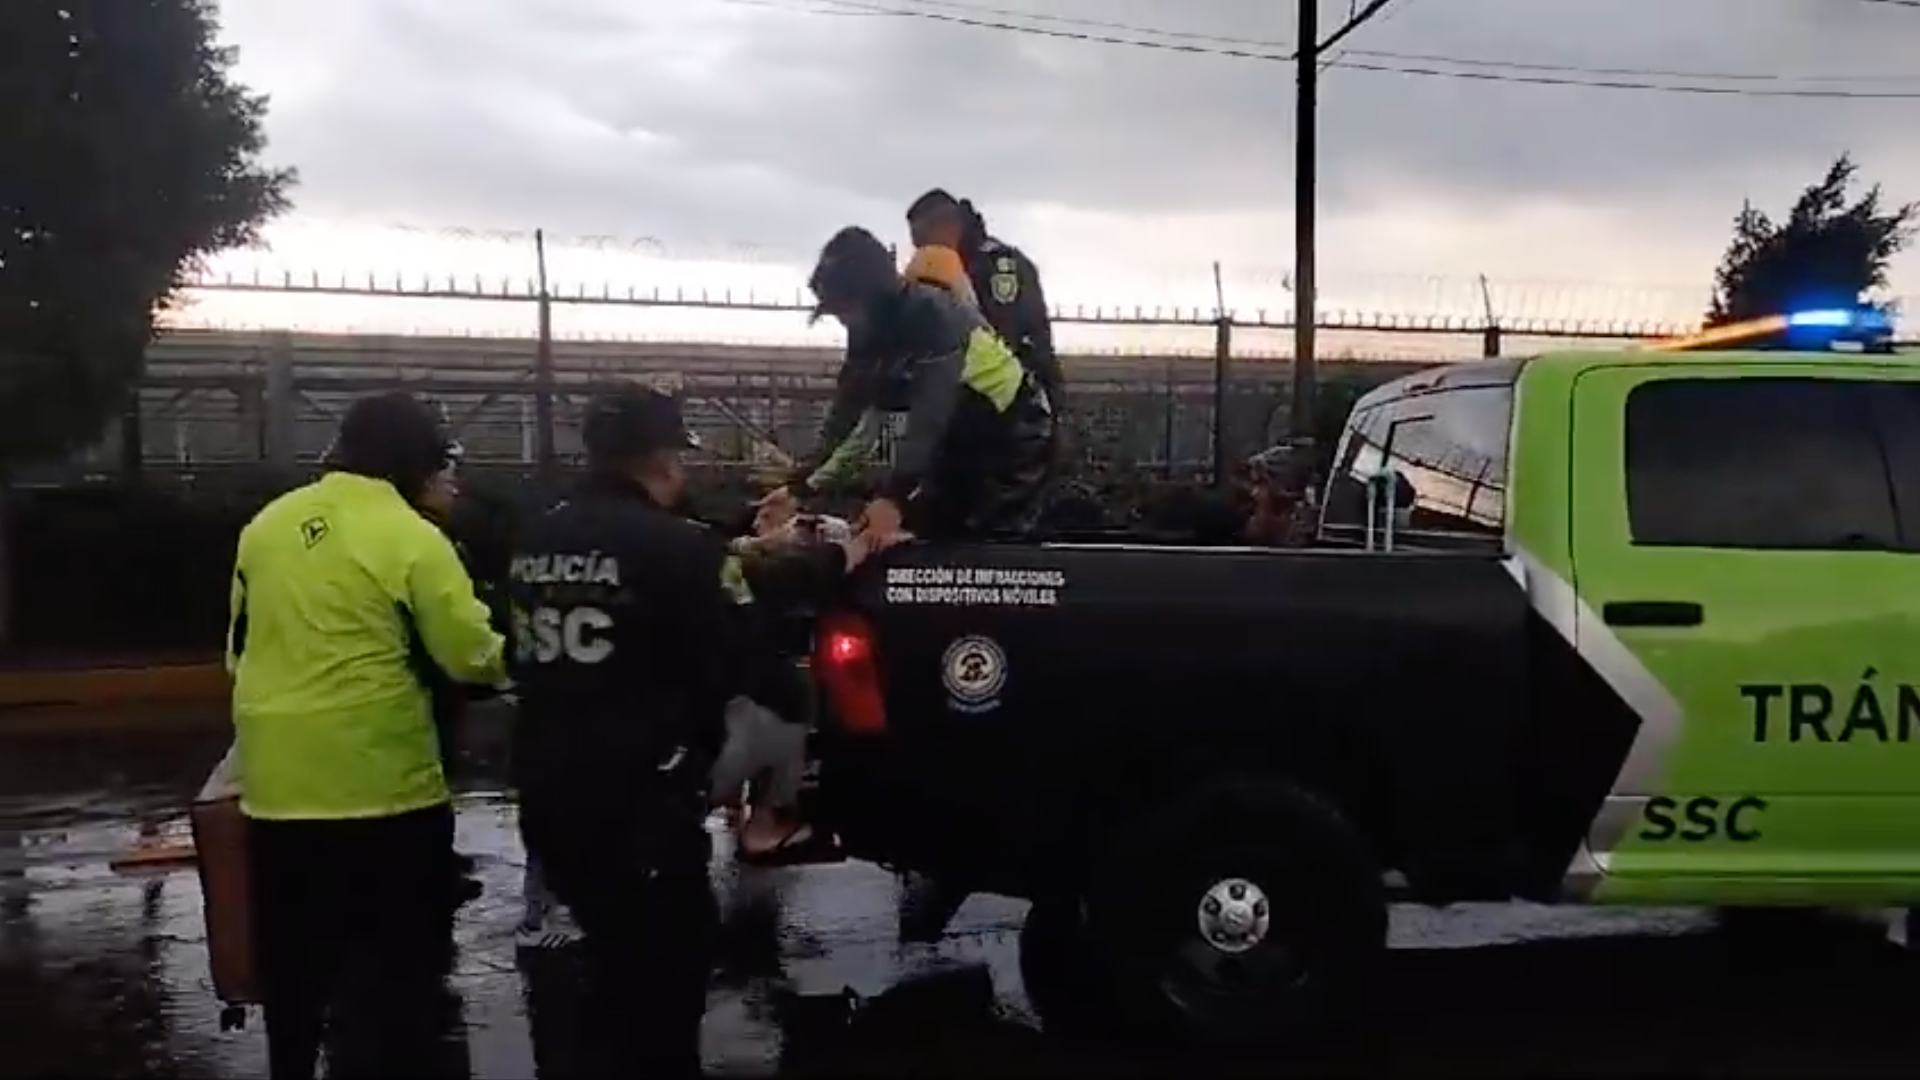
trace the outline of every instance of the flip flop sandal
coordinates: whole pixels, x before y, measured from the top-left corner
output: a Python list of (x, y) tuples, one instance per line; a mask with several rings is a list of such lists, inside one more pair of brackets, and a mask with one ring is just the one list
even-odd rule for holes
[(835, 838), (807, 823), (799, 823), (772, 847), (759, 853), (741, 850), (738, 855), (739, 861), (749, 866), (764, 867), (839, 863), (846, 860), (846, 854)]

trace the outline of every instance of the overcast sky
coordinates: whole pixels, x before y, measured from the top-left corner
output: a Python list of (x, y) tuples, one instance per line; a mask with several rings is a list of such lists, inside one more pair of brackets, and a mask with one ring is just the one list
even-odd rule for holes
[[(269, 160), (300, 169), (294, 214), (276, 235), (276, 257), (294, 264), (361, 266), (356, 229), (395, 225), (659, 239), (668, 257), (771, 265), (788, 275), (837, 226), (856, 221), (903, 242), (905, 202), (936, 183), (973, 197), (996, 230), (1040, 260), (1056, 299), (1199, 302), (1214, 258), (1226, 263), (1234, 305), (1283, 308), (1292, 247), (1292, 66), (1062, 40), (845, 9), (834, 0), (223, 0), (224, 39), (240, 48), (237, 77), (271, 96)], [(1811, 100), (1693, 96), (1448, 80), (1335, 68), (1323, 80), (1321, 122), (1322, 273), (1328, 297), (1413, 307), (1422, 288), (1455, 293), (1477, 273), (1516, 283), (1550, 279), (1610, 283), (1597, 306), (1698, 307), (1743, 198), (1777, 211), (1844, 150), (1895, 199), (1920, 199), (1920, 100)], [(1396, 0), (1348, 42), (1353, 48), (1580, 67), (1853, 77), (1849, 82), (1713, 83), (1920, 92), (1920, 9), (1856, 0)], [(864, 8), (995, 7), (1290, 44), (1293, 0), (858, 0)], [(467, 257), (445, 244), (401, 251), (412, 270), (464, 269)], [(1920, 258), (1904, 260), (1895, 289), (1920, 293)], [(672, 281), (652, 259), (612, 275)], [(1321, 0), (1323, 25), (1346, 17), (1346, 0)]]

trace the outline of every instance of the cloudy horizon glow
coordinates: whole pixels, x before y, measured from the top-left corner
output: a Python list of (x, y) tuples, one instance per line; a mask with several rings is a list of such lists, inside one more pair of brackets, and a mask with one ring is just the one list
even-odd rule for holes
[[(850, 221), (904, 243), (904, 204), (936, 183), (972, 196), (998, 232), (1041, 262), (1052, 299), (1069, 304), (1211, 305), (1211, 263), (1224, 264), (1229, 307), (1286, 309), (1292, 257), (1292, 66), (1134, 49), (851, 12), (829, 0), (553, 0), (337, 0), (324, 6), (223, 0), (223, 40), (240, 48), (235, 77), (270, 97), (267, 161), (301, 170), (292, 213), (268, 231), (272, 250), (218, 256), (216, 271), (525, 275), (532, 259), (520, 238), (539, 225), (554, 233), (554, 278), (590, 286), (794, 290), (817, 243)], [(1700, 312), (1742, 199), (1777, 215), (1843, 151), (1895, 202), (1920, 198), (1920, 148), (1907, 137), (1920, 102), (1706, 97), (1428, 79), (1333, 68), (1321, 88), (1320, 262), (1322, 307), (1471, 306), (1480, 273), (1525, 302), (1574, 317), (1683, 319)], [(1884, 78), (1827, 85), (1920, 90), (1911, 57), (1920, 39), (1920, 12), (1841, 0), (1398, 0), (1348, 44), (1371, 49), (1589, 66)], [(1247, 0), (998, 0), (993, 6), (1239, 37), (1290, 40), (1293, 4)], [(258, 300), (200, 293), (179, 317), (213, 322), (309, 318)], [(1920, 255), (1897, 261), (1892, 293), (1920, 290)], [(377, 325), (389, 307), (347, 312), (346, 322)], [(1322, 23), (1336, 24), (1348, 5), (1323, 1)], [(928, 0), (871, 0), (882, 7), (924, 7)]]

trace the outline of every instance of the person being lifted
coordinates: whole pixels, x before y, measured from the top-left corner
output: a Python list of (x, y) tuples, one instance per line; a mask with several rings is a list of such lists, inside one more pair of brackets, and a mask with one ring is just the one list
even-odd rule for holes
[(899, 276), (890, 251), (865, 229), (848, 226), (826, 243), (809, 283), (817, 298), (816, 315), (832, 315), (846, 327), (850, 344), (833, 406), (816, 456), (802, 465), (791, 482), (762, 500), (762, 515), (776, 521), (790, 516), (814, 490), (843, 489), (857, 484), (872, 449), (863, 415), (906, 414), (905, 427), (892, 468), (875, 478), (860, 527), (882, 546), (906, 532), (928, 538), (1026, 532), (1037, 516), (1053, 451), (1054, 419), (1046, 392), (976, 310), (944, 288)]

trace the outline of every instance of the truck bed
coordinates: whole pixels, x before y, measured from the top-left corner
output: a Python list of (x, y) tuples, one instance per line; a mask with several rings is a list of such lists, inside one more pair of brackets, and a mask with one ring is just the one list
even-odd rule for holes
[(829, 739), (824, 788), (839, 827), (856, 853), (1016, 895), (1035, 895), (1098, 858), (1102, 833), (1199, 771), (1281, 771), (1339, 797), (1382, 848), (1382, 858), (1434, 892), (1502, 892), (1517, 873), (1524, 798), (1516, 783), (1528, 745), (1528, 608), (1523, 591), (1497, 554), (1370, 554), (1356, 551), (1199, 548), (1133, 543), (915, 545), (898, 549), (862, 572), (852, 607), (869, 624), (884, 693), (886, 733)]

